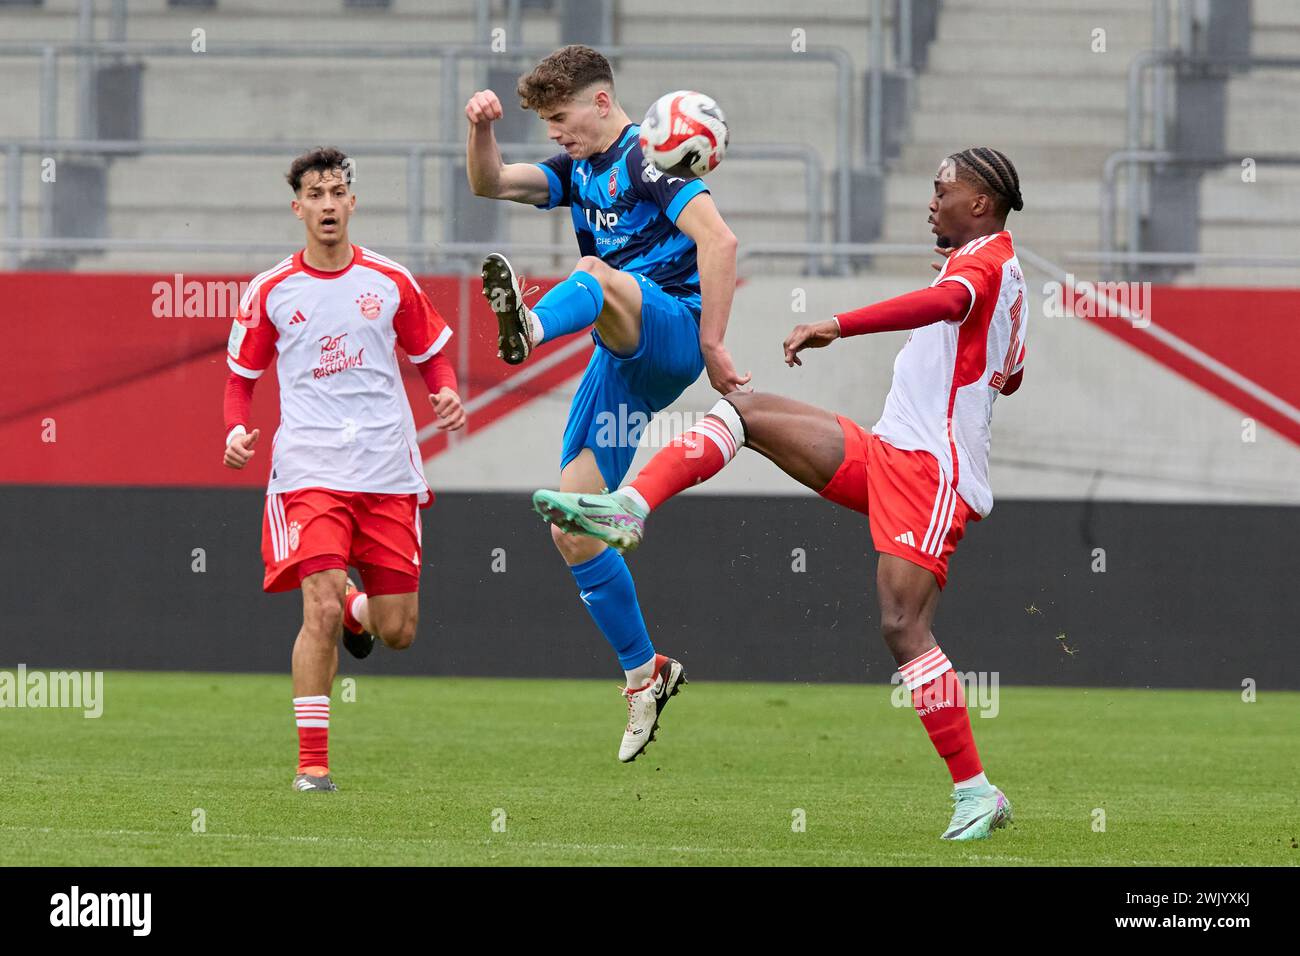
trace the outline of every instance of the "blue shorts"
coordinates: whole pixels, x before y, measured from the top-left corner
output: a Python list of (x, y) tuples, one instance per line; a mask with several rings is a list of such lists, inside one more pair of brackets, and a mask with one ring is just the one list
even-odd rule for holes
[(704, 366), (699, 339), (699, 322), (694, 312), (680, 300), (663, 291), (656, 283), (638, 274), (630, 273), (640, 284), (642, 297), (640, 343), (635, 353), (624, 358), (610, 352), (593, 329), (592, 335), (597, 345), (573, 399), (563, 440), (561, 470), (586, 448), (592, 449), (605, 484), (612, 490), (619, 487), (634, 458), (642, 432), (653, 414), (671, 404), (699, 375)]

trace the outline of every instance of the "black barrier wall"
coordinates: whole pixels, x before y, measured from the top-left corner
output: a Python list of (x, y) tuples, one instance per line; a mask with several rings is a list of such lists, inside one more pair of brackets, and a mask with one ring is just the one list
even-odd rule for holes
[[(959, 671), (998, 671), (1002, 683), (1239, 689), (1248, 677), (1261, 688), (1300, 688), (1300, 594), (1291, 552), (1300, 527), (1300, 509), (1281, 507), (1002, 501), (988, 519), (971, 526), (954, 559), (935, 625), (936, 637)], [(0, 571), (8, 600), (0, 621), (0, 666), (285, 672), (301, 616), (299, 594), (266, 595), (261, 592), (260, 532), (263, 497), (259, 491), (8, 486), (0, 489)], [(880, 640), (874, 592), (875, 559), (865, 519), (811, 497), (685, 497), (654, 514), (645, 545), (629, 558), (651, 635), (659, 649), (686, 662), (693, 680), (888, 681), (895, 670)], [(524, 494), (443, 494), (425, 514), (420, 633), (408, 652), (378, 651), (363, 663), (342, 656), (341, 673), (620, 678), (617, 662), (584, 610), (570, 576)]]

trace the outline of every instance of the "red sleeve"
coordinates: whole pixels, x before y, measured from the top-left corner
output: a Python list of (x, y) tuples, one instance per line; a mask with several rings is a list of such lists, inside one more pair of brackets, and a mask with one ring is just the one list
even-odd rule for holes
[(223, 411), (226, 436), (237, 426), (244, 426), (246, 430), (249, 423), (252, 398), (256, 380), (248, 378), (232, 371), (227, 380), (223, 404)]
[(1000, 394), (1005, 395), (1009, 395), (1015, 392), (1020, 387), (1023, 377), (1023, 367), (1012, 374), (1007, 380), (1000, 390)]
[(959, 286), (967, 290), (968, 296), (968, 308), (960, 318), (961, 322), (974, 310), (976, 305), (990, 294), (995, 294), (1001, 283), (1002, 264), (1010, 247), (999, 236), (992, 239), (977, 239), (967, 244), (947, 258), (940, 276), (932, 284), (932, 288)]
[(403, 272), (394, 276), (400, 290), (400, 302), (393, 321), (398, 343), (407, 353), (412, 363), (419, 365), (427, 361), (440, 351), (451, 336), (452, 332), (423, 291), (414, 285)]
[(414, 366), (419, 370), (431, 394), (436, 394), (444, 387), (449, 388), (454, 392), (458, 392), (458, 384), (455, 371), (450, 361), (444, 353), (438, 352), (430, 359), (422, 363), (418, 363)]
[(961, 321), (972, 303), (971, 294), (966, 288), (955, 283), (938, 285), (909, 293), (859, 309), (837, 315), (842, 337), (878, 332), (914, 329), (940, 321)]
[(251, 380), (260, 377), (273, 360), (278, 332), (266, 309), (266, 300), (271, 282), (250, 291), (249, 297), (241, 301), (240, 314), (234, 321), (228, 341), (228, 365), (233, 373)]

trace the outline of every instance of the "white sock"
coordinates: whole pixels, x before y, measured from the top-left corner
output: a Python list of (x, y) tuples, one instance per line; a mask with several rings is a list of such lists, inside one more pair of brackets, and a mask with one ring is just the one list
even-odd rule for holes
[(958, 789), (975, 788), (985, 788), (990, 786), (985, 773), (981, 772), (976, 776), (960, 782), (955, 783), (954, 787)]
[(629, 485), (619, 489), (616, 493), (628, 501), (638, 510), (643, 514), (647, 514), (651, 511), (650, 507), (641, 494), (633, 487)]
[(368, 596), (362, 593), (353, 600), (352, 607), (352, 611), (353, 615), (366, 631), (370, 631), (367, 608), (368, 606)]
[(529, 318), (531, 343), (534, 347), (540, 344), (544, 341), (544, 330), (540, 319), (534, 311), (528, 308), (527, 313)]
[(653, 657), (644, 664), (633, 670), (625, 671), (626, 686), (633, 689), (641, 688), (653, 679), (655, 672), (655, 658)]

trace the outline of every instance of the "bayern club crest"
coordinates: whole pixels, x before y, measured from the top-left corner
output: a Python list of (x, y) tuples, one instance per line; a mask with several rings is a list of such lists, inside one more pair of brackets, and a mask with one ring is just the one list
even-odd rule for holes
[(608, 182), (608, 193), (610, 198), (612, 199), (616, 198), (618, 190), (618, 172), (616, 167), (611, 173)]
[(374, 320), (380, 316), (383, 300), (373, 293), (365, 293), (356, 299), (360, 312), (363, 317), (369, 320)]
[(292, 521), (289, 526), (289, 531), (288, 538), (290, 550), (295, 552), (298, 548), (300, 543), (300, 524), (296, 521)]

